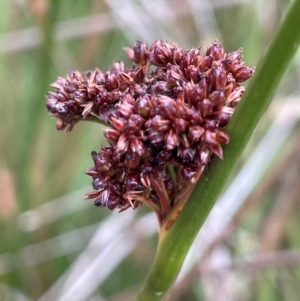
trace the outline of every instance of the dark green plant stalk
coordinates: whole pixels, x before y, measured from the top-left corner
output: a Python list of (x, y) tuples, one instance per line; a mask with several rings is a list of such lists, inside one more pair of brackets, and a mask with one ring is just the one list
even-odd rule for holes
[(290, 6), (274, 37), (269, 46), (263, 59), (259, 64), (255, 74), (249, 85), (241, 103), (240, 103), (227, 128), (231, 138), (230, 144), (224, 148), (224, 160), (214, 160), (206, 177), (206, 181), (200, 180), (183, 210), (174, 224), (169, 230), (162, 228), (161, 237), (154, 262), (147, 278), (140, 292), (134, 300), (139, 301), (154, 301), (162, 300), (170, 287), (176, 278), (180, 270), (187, 253), (196, 236), (225, 185), (237, 161), (269, 103), (278, 85), (294, 55), (298, 47), (300, 40), (300, 21), (299, 17), (300, 5), (300, 0), (295, 0)]

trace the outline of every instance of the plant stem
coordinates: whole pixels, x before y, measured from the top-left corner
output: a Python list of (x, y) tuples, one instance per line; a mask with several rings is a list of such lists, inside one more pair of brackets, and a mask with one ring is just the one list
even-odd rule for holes
[[(177, 182), (176, 179), (176, 175), (173, 164), (168, 164), (167, 167), (168, 173), (172, 181), (175, 183)], [(177, 190), (177, 187), (176, 188)]]
[(162, 240), (164, 235), (166, 234), (179, 215), (182, 211), (194, 188), (195, 187), (195, 183), (188, 183), (183, 189), (177, 197), (176, 196), (175, 204), (171, 209), (170, 211), (163, 222), (163, 223), (160, 230), (160, 240)]
[(159, 179), (156, 179), (152, 177), (150, 179), (152, 187), (154, 188), (159, 198), (160, 203), (161, 207), (161, 214), (163, 219), (165, 214), (170, 208), (170, 202), (168, 194), (165, 188), (165, 186), (163, 180)]
[(160, 242), (154, 262), (146, 280), (141, 290), (134, 300), (137, 301), (161, 301), (177, 276), (180, 270), (186, 255), (197, 234), (225, 185), (237, 161), (253, 132), (257, 124), (267, 107), (269, 102), (295, 53), (300, 42), (300, 20), (299, 16), (300, 6), (300, 0), (292, 2), (285, 16), (267, 50), (266, 54), (263, 59), (259, 64), (255, 74), (249, 85), (242, 101), (237, 108), (228, 127), (228, 132), (231, 137), (231, 143), (224, 148), (224, 156), (225, 160), (214, 160), (205, 179), (198, 182), (189, 200), (173, 225)]

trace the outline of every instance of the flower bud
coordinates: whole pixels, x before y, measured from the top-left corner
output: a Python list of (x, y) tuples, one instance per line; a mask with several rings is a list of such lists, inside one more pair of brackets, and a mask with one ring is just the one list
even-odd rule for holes
[(236, 70), (235, 77), (237, 83), (240, 83), (245, 81), (251, 77), (254, 71), (255, 70), (247, 66), (243, 66)]
[(213, 115), (212, 113), (214, 119), (218, 121), (220, 127), (225, 127), (228, 123), (230, 119), (231, 115), (231, 114), (228, 113), (221, 110), (221, 111), (214, 112)]
[(243, 94), (245, 90), (245, 88), (241, 86), (237, 88), (232, 91), (228, 97), (226, 102), (232, 106), (234, 106), (240, 101)]
[(176, 101), (172, 98), (165, 96), (161, 95), (157, 98), (157, 102), (159, 107), (164, 115), (165, 116), (171, 118), (175, 118), (177, 110), (177, 105)]
[(219, 42), (215, 41), (212, 46), (210, 46), (207, 50), (206, 55), (208, 56), (210, 55), (215, 61), (220, 60), (224, 58), (225, 53), (223, 48), (222, 45), (221, 45), (217, 43)]
[(205, 117), (211, 115), (213, 109), (213, 105), (211, 101), (208, 99), (204, 99), (204, 100), (198, 103), (198, 108), (200, 111), (203, 117)]
[(202, 96), (201, 99), (207, 98), (209, 89), (208, 78), (205, 76), (200, 79), (198, 84), (202, 94), (200, 95)]
[(181, 171), (181, 175), (184, 179), (191, 180), (196, 174), (196, 169), (193, 167), (188, 166), (184, 166)]
[(163, 140), (164, 142), (165, 134), (164, 132), (157, 131), (153, 129), (150, 128), (148, 132), (148, 138), (149, 140), (152, 144), (156, 145), (162, 142)]
[(113, 195), (121, 195), (122, 193), (123, 187), (122, 182), (124, 178), (124, 175), (118, 179), (116, 176), (113, 180), (112, 177), (109, 182), (109, 188), (112, 196)]
[(225, 98), (227, 99), (232, 91), (234, 87), (234, 84), (232, 83), (231, 83), (227, 84), (227, 85), (223, 91), (224, 91)]
[(130, 152), (126, 152), (125, 157), (125, 161), (124, 163), (126, 168), (133, 170), (137, 168), (140, 163), (140, 156), (136, 153)]
[(50, 86), (54, 88), (57, 92), (63, 90), (64, 86), (66, 86), (68, 83), (66, 79), (61, 77), (58, 77), (56, 81), (50, 85)]
[(151, 89), (154, 95), (165, 94), (168, 89), (167, 90), (167, 85), (168, 85), (166, 81), (158, 81), (154, 83), (151, 87)]
[(107, 189), (99, 193), (99, 196), (95, 199), (94, 204), (94, 205), (98, 207), (102, 207), (107, 206), (107, 203), (110, 196), (110, 191)]
[(149, 53), (149, 57), (152, 64), (156, 66), (160, 66), (163, 67), (167, 65), (167, 63), (171, 61), (171, 48), (169, 44), (160, 41), (156, 41), (151, 47)]
[(81, 115), (85, 118), (86, 116), (90, 114), (94, 106), (94, 102), (91, 101), (87, 103), (86, 104), (84, 107), (84, 109)]
[(204, 72), (211, 68), (213, 60), (213, 57), (209, 56), (205, 56), (201, 58), (198, 64), (198, 67), (201, 72)]
[(196, 152), (197, 151), (193, 148), (189, 147), (179, 147), (178, 150), (177, 155), (178, 153), (178, 157), (180, 157), (184, 163), (188, 162), (192, 162), (194, 159)]
[(240, 64), (242, 59), (242, 53), (243, 49), (241, 48), (236, 51), (231, 52), (226, 55), (226, 61), (227, 59), (232, 61), (238, 64)]
[(124, 118), (119, 118), (121, 117), (117, 118), (113, 117), (111, 119), (111, 123), (114, 128), (122, 132), (124, 127), (124, 125), (126, 121)]
[(135, 58), (133, 49), (126, 47), (123, 48), (129, 58), (133, 61), (135, 61)]
[(94, 179), (93, 180), (92, 185), (94, 190), (102, 190), (106, 189), (108, 185), (107, 181), (107, 177), (103, 176), (99, 176), (101, 177), (98, 177)]
[(209, 148), (212, 152), (213, 153), (219, 157), (221, 159), (223, 159), (223, 151), (221, 146), (218, 142), (217, 144), (213, 145), (212, 144)]
[(187, 121), (182, 118), (175, 118), (174, 121), (174, 127), (177, 133), (179, 133), (184, 132), (187, 128), (189, 124)]
[(140, 179), (139, 175), (138, 175), (134, 173), (130, 173), (132, 174), (126, 174), (124, 178), (124, 188), (129, 191), (138, 190), (140, 189)]
[(206, 130), (203, 135), (202, 138), (203, 142), (207, 145), (209, 146), (217, 144), (216, 134), (215, 133), (210, 131), (211, 130)]
[(136, 137), (135, 137), (130, 140), (130, 145), (129, 147), (132, 152), (137, 154), (141, 157), (146, 150), (146, 149), (142, 141)]
[(119, 76), (120, 81), (122, 81), (129, 85), (133, 83), (134, 83), (134, 79), (129, 75), (127, 73), (121, 72), (120, 71)]
[(166, 135), (165, 138), (165, 142), (166, 148), (167, 150), (171, 150), (178, 146), (179, 144), (179, 140), (177, 135), (173, 129), (170, 129)]
[(171, 53), (170, 55), (171, 59), (171, 63), (176, 65), (180, 65), (181, 60), (183, 55), (183, 51), (182, 49), (175, 46), (176, 47), (171, 48)]
[(200, 163), (205, 166), (208, 164), (210, 157), (210, 151), (207, 146), (203, 147), (202, 147), (200, 151)]
[(190, 56), (190, 65), (197, 66), (199, 65), (201, 59), (200, 52), (200, 48), (193, 48), (188, 51), (188, 52)]
[(180, 64), (181, 69), (187, 69), (191, 64), (191, 56), (189, 52), (188, 52), (184, 53), (184, 54), (181, 61), (181, 66)]
[(96, 170), (101, 172), (105, 172), (109, 171), (112, 166), (111, 158), (106, 154), (102, 152), (101, 151), (98, 155), (94, 150), (91, 154), (93, 159)]
[(228, 144), (230, 140), (230, 139), (229, 135), (222, 131), (218, 131), (217, 133), (216, 131), (216, 138), (219, 143), (224, 144)]
[(216, 66), (212, 68), (211, 67), (209, 74), (209, 80), (211, 85), (216, 89), (221, 89), (225, 88), (227, 79), (225, 70), (222, 67)]
[(124, 126), (123, 131), (127, 133), (128, 134), (132, 134), (137, 133), (144, 123), (145, 121), (140, 115), (136, 114), (132, 114), (125, 123)]
[(110, 91), (111, 91), (115, 89), (119, 89), (118, 88), (120, 84), (118, 80), (114, 74), (106, 74), (105, 77), (105, 86), (109, 92)]
[(98, 171), (94, 168), (96, 167), (93, 167), (84, 172), (86, 173), (86, 174), (93, 177), (98, 175)]
[(160, 115), (156, 115), (155, 117), (151, 119), (151, 127), (156, 130), (159, 131), (163, 132), (167, 131), (170, 127), (171, 125), (171, 121), (167, 119), (165, 119)]
[[(112, 120), (115, 110), (116, 110), (114, 106), (110, 106), (106, 105), (107, 106), (102, 106), (100, 110), (98, 111), (98, 115), (104, 122), (108, 124), (112, 124)], [(118, 123), (116, 120), (115, 124), (118, 125), (118, 127), (116, 125), (115, 127), (120, 129), (122, 129), (123, 124), (122, 121)]]
[(192, 143), (198, 142), (202, 136), (204, 132), (204, 131), (203, 127), (199, 126), (193, 126), (189, 127), (189, 129), (188, 136)]
[(214, 108), (221, 108), (224, 104), (225, 100), (225, 96), (223, 91), (221, 90), (216, 90), (212, 92), (209, 97), (211, 101), (213, 104)]
[(90, 199), (97, 198), (99, 195), (100, 194), (98, 190), (94, 191), (93, 191), (85, 194), (85, 199)]
[(166, 76), (166, 81), (168, 88), (170, 88), (175, 87), (179, 85), (180, 75), (180, 74), (173, 70), (168, 70)]
[(116, 144), (121, 134), (121, 132), (115, 129), (114, 129), (108, 128), (110, 129), (104, 129), (103, 132), (105, 137), (108, 141), (109, 142), (112, 144)]
[(50, 92), (50, 93), (47, 94), (47, 99), (46, 106), (47, 110), (51, 112), (52, 113), (56, 113), (56, 106), (58, 102), (56, 98), (56, 94)]
[[(111, 68), (111, 73), (115, 74), (116, 76), (119, 75), (124, 72), (124, 63), (121, 61), (116, 61), (118, 62), (114, 62)], [(99, 69), (97, 70), (98, 72), (99, 70)], [(96, 72), (95, 70), (95, 75), (96, 73)]]
[[(216, 134), (208, 130), (206, 130), (202, 138), (202, 139), (205, 144), (212, 152), (212, 153), (216, 154), (219, 158), (223, 158), (223, 154), (221, 145), (220, 144), (218, 141)], [(225, 141), (225, 136), (223, 136), (223, 137)], [(222, 139), (222, 137), (219, 138)]]
[(188, 80), (195, 82), (197, 82), (198, 75), (199, 71), (198, 73), (198, 68), (197, 68), (193, 65), (189, 66), (185, 71), (185, 75)]
[(70, 72), (69, 71), (68, 78), (71, 80), (78, 83), (82, 82), (83, 78), (82, 74), (78, 71), (76, 70), (74, 70)]
[(217, 129), (219, 125), (219, 121), (214, 119), (205, 119), (204, 122), (203, 126), (205, 130), (208, 130), (213, 131)]
[(150, 100), (145, 96), (146, 97), (142, 97), (137, 100), (134, 105), (135, 111), (140, 115), (145, 118), (148, 118), (152, 109), (152, 104)]
[(65, 91), (61, 90), (63, 91), (59, 91), (57, 94), (57, 98), (59, 102), (65, 102), (69, 100), (69, 96), (68, 95)]
[(197, 125), (202, 123), (203, 121), (201, 114), (193, 105), (191, 108), (185, 107), (185, 110), (182, 112), (181, 113), (182, 118), (183, 118), (188, 121), (191, 125)]
[(133, 61), (141, 65), (145, 65), (147, 63), (149, 55), (148, 52), (146, 44), (140, 41), (137, 41), (134, 46), (133, 53), (134, 51), (134, 57)]
[(122, 134), (119, 138), (117, 143), (115, 152), (120, 154), (124, 154), (127, 150), (129, 145), (129, 140), (127, 134)]
[(63, 121), (65, 120), (59, 119), (56, 121), (56, 129), (59, 130), (64, 130), (66, 126), (65, 122)]
[(169, 197), (171, 198), (175, 196), (176, 192), (176, 187), (175, 183), (171, 180), (169, 179), (170, 180), (165, 180), (164, 183), (165, 187)]
[(140, 67), (134, 72), (133, 77), (135, 82), (138, 83), (143, 83), (143, 82), (145, 78), (146, 73), (148, 69), (145, 69), (145, 67)]
[(222, 64), (225, 70), (229, 72), (234, 72), (235, 70), (235, 64), (233, 60), (229, 59), (225, 58), (227, 59), (222, 60)]
[(162, 150), (162, 152), (161, 150), (157, 156), (157, 159), (159, 163), (164, 162), (162, 163), (167, 163), (171, 161), (173, 156), (172, 152), (164, 150)]
[(108, 197), (106, 205), (108, 209), (112, 210), (116, 208), (120, 202), (121, 200), (120, 196), (116, 195), (110, 194), (109, 199)]
[(196, 104), (205, 98), (206, 98), (207, 92), (205, 89), (201, 88), (201, 86), (197, 84), (191, 83), (187, 83), (185, 86), (185, 93), (188, 100), (188, 103), (196, 106), (198, 105)]

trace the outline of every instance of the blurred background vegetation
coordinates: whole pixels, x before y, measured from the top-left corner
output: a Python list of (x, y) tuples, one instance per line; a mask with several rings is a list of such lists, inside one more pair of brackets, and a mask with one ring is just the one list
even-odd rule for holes
[[(243, 46), (245, 61), (252, 66), (257, 65), (290, 1), (284, 0), (152, 0), (87, 0), (83, 1), (29, 0), (0, 0), (0, 112), (0, 300), (36, 300), (40, 301), (67, 300), (115, 301), (128, 300), (135, 293), (151, 265), (157, 242), (157, 226), (155, 217), (145, 208), (120, 214), (97, 208), (89, 201), (84, 201), (84, 193), (91, 190), (90, 179), (83, 172), (93, 165), (90, 156), (91, 150), (98, 150), (103, 141), (101, 126), (82, 122), (68, 135), (55, 131), (55, 120), (50, 118), (45, 109), (45, 95), (50, 89), (49, 85), (59, 76), (64, 76), (72, 69), (84, 71), (98, 67), (105, 71), (116, 59), (130, 64), (122, 48), (132, 46), (135, 40), (142, 40), (149, 44), (156, 38), (178, 43), (183, 48), (201, 46), (205, 50), (216, 37), (228, 52)], [(193, 245), (182, 272), (167, 300), (244, 300), (300, 300), (300, 236), (299, 232), (300, 192), (300, 139), (299, 128), (300, 106), (299, 90), (300, 70), (300, 55), (299, 50), (242, 157), (228, 186)]]

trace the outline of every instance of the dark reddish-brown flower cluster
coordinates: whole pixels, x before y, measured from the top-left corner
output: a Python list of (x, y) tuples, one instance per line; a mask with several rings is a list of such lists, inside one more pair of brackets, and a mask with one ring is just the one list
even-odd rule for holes
[(222, 158), (222, 144), (229, 143), (229, 136), (223, 131), (244, 91), (240, 83), (250, 78), (254, 70), (242, 63), (242, 49), (226, 54), (222, 46), (215, 41), (202, 55), (199, 48), (184, 50), (176, 45), (161, 41), (156, 41), (148, 48), (143, 42), (137, 42), (132, 50), (126, 47), (125, 51), (135, 64), (126, 69), (122, 62), (114, 63), (110, 70), (104, 73), (97, 69), (84, 75), (76, 71), (70, 72), (67, 78), (59, 78), (52, 86), (56, 90), (47, 94), (47, 108), (52, 116), (57, 117), (57, 129), (68, 131), (80, 120), (100, 120), (110, 127), (103, 132), (110, 146), (103, 146), (99, 152), (91, 152), (94, 165), (86, 173), (92, 177), (94, 191), (88, 194), (86, 198), (95, 198), (95, 206), (106, 206), (110, 209), (118, 208), (122, 211), (130, 207), (136, 208), (144, 202), (163, 217), (185, 193), (187, 187), (198, 180), (202, 172), (210, 161), (213, 154)]

